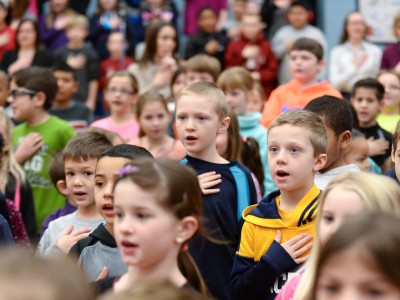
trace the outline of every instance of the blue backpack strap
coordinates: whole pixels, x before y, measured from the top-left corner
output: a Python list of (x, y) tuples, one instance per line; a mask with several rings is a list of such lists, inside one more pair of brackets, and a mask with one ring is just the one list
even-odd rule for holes
[(250, 198), (250, 191), (249, 186), (248, 179), (245, 173), (237, 166), (234, 166), (230, 168), (230, 172), (231, 172), (235, 180), (236, 187), (237, 193), (237, 220), (239, 221), (242, 217), (242, 213), (246, 207), (247, 208), (250, 204), (251, 203)]

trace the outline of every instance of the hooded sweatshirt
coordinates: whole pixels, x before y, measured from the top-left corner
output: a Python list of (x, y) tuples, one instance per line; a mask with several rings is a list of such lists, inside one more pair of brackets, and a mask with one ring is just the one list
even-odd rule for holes
[[(235, 257), (234, 264), (231, 276), (231, 291), (232, 299), (274, 299), (286, 281), (292, 277), (298, 266), (291, 256), (284, 249), (281, 244), (302, 233), (307, 233), (315, 236), (315, 222), (317, 210), (319, 202), (320, 191), (314, 184), (311, 189), (307, 192), (299, 202), (294, 210), (290, 211), (283, 210), (280, 206), (280, 191), (276, 191), (270, 194), (262, 200), (259, 204), (248, 207), (243, 213), (243, 217), (245, 221), (243, 226), (239, 249)], [(282, 235), (280, 243), (275, 240), (276, 234), (279, 229)]]
[(310, 101), (318, 97), (326, 95), (334, 96), (342, 99), (341, 93), (335, 89), (325, 80), (315, 83), (307, 87), (302, 87), (297, 79), (293, 79), (286, 84), (280, 86), (273, 90), (269, 98), (264, 107), (260, 123), (268, 129), (272, 122), (281, 112), (289, 110), (300, 109), (304, 108)]
[(127, 266), (123, 263), (121, 255), (114, 238), (107, 230), (103, 224), (100, 224), (89, 236), (81, 240), (71, 248), (70, 254), (79, 257), (78, 264), (81, 265), (88, 275), (90, 281), (95, 281), (105, 265), (108, 269), (108, 277), (115, 277), (123, 275), (127, 272)]

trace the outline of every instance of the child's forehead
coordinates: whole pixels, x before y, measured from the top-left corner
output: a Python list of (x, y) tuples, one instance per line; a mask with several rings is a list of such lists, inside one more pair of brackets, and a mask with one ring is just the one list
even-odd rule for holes
[(291, 49), (289, 53), (290, 56), (300, 56), (313, 57), (317, 58), (317, 56), (315, 54), (308, 50), (302, 49)]
[(65, 157), (64, 162), (65, 168), (68, 168), (93, 167), (95, 168), (97, 164), (97, 157), (89, 157), (86, 159), (82, 158), (84, 157), (77, 158), (69, 157)]
[(361, 86), (362, 87), (357, 87), (354, 92), (354, 97), (363, 96), (367, 96), (375, 99), (379, 101), (378, 97), (377, 96), (377, 91), (375, 88), (371, 87), (367, 87)]
[(66, 71), (62, 70), (55, 70), (53, 73), (53, 74), (57, 79), (57, 77), (61, 77), (65, 78), (66, 77), (74, 79), (72, 78), (74, 78), (74, 74), (71, 72)]
[[(269, 138), (270, 138), (272, 132), (276, 139), (278, 140), (276, 141), (284, 142), (282, 143), (289, 141), (294, 137), (298, 138), (299, 139), (303, 139), (309, 141), (311, 144), (311, 136), (312, 132), (308, 129), (302, 126), (295, 125), (287, 123), (283, 124), (281, 124), (273, 127), (269, 129), (268, 134)], [(281, 134), (282, 130), (285, 130), (285, 135)]]
[(103, 173), (113, 173), (118, 172), (127, 164), (131, 162), (131, 160), (127, 158), (123, 157), (104, 156), (97, 161), (96, 172), (100, 171)]

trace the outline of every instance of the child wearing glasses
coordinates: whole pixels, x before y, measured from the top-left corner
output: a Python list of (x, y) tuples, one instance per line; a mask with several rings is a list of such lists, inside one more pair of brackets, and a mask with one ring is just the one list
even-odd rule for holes
[(91, 126), (101, 128), (118, 133), (125, 141), (136, 139), (139, 135), (139, 124), (134, 114), (134, 107), (136, 104), (138, 97), (138, 84), (136, 79), (133, 75), (126, 71), (115, 72), (107, 81), (104, 90), (104, 98), (110, 109), (111, 116), (99, 120), (92, 123)]
[(17, 72), (12, 75), (9, 94), (8, 101), (13, 112), (14, 119), (22, 123), (12, 129), (12, 145), (15, 151), (16, 160), (24, 169), (28, 180), (32, 187), (37, 225), (37, 233), (39, 233), (43, 220), (53, 211), (64, 206), (64, 197), (60, 195), (56, 189), (52, 184), (48, 172), (48, 168), (51, 161), (57, 152), (63, 149), (67, 143), (76, 133), (69, 124), (55, 116), (51, 116), (48, 111), (51, 106), (57, 92), (57, 83), (55, 78), (50, 70), (39, 67), (31, 67)]

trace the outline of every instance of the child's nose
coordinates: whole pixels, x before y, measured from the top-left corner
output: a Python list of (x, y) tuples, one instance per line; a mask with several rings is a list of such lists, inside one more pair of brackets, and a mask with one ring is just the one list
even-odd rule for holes
[(194, 129), (194, 122), (193, 118), (188, 118), (187, 122), (186, 123), (186, 128), (187, 130), (191, 130)]
[(73, 179), (73, 183), (76, 187), (76, 185), (82, 185), (82, 181), (81, 176), (77, 175), (76, 176), (75, 175)]
[(125, 216), (122, 220), (120, 220), (118, 227), (120, 232), (123, 233), (127, 234), (128, 233), (132, 233), (134, 230), (134, 226), (131, 221), (130, 221), (128, 217)]
[(277, 155), (276, 158), (278, 163), (281, 163), (279, 164), (286, 162), (286, 155), (284, 151), (280, 151), (275, 155)]

